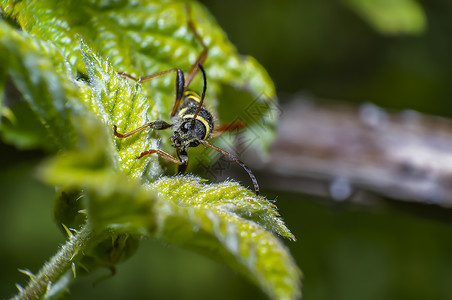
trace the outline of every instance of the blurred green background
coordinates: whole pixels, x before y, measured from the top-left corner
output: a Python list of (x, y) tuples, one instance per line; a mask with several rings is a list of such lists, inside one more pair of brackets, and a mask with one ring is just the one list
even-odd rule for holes
[[(409, 16), (410, 1), (396, 0), (404, 9), (391, 8), (383, 14), (383, 24), (389, 24), (389, 30), (358, 9), (371, 1), (335, 1), (329, 0), (307, 1), (286, 0), (204, 1), (241, 53), (255, 56), (267, 69), (275, 82), (282, 102), (299, 93), (356, 103), (369, 101), (386, 108), (415, 110), (436, 115), (451, 116), (452, 74), (452, 2), (448, 0), (422, 2), (420, 22), (416, 7)], [(452, 233), (450, 212), (440, 208), (427, 216), (410, 213), (402, 206), (383, 204), (376, 208), (334, 203), (330, 200), (266, 190), (262, 193), (277, 201), (277, 205), (288, 226), (298, 238), (298, 242), (286, 242), (304, 273), (303, 292), (305, 299), (452, 299)], [(151, 240), (144, 240), (136, 255), (118, 267), (117, 275), (93, 287), (93, 283), (110, 271), (99, 270), (75, 283), (66, 299), (265, 299), (264, 295), (250, 283), (227, 268), (198, 255)], [(24, 284), (26, 279), (16, 268), (28, 268), (35, 273), (47, 258), (52, 256), (65, 238), (52, 220), (52, 205), (55, 192), (53, 188), (41, 184), (34, 174), (34, 168), (46, 155), (45, 151), (19, 150), (2, 143), (0, 147), (0, 210), (1, 268), (0, 294), (3, 299), (15, 293), (14, 282)], [(390, 14), (398, 14), (404, 22), (395, 24)], [(377, 6), (368, 10), (378, 12), (378, 4), (389, 1), (373, 1)], [(418, 205), (417, 211), (428, 209)], [(423, 30), (422, 15), (425, 21)]]

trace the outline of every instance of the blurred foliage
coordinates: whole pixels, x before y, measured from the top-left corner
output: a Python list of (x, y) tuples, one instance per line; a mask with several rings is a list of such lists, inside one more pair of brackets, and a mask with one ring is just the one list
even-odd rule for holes
[(380, 31), (384, 34), (418, 34), (424, 32), (426, 25), (426, 19), (421, 5), (416, 0), (345, 0), (346, 5), (347, 4), (358, 13), (362, 15), (364, 20), (368, 21), (376, 30)]
[[(390, 5), (404, 2), (415, 7), (416, 13), (423, 17), (423, 29), (413, 32), (388, 32), (378, 29), (367, 16), (345, 1), (320, 0), (316, 1), (252, 1), (234, 1), (204, 0), (230, 38), (243, 52), (252, 54), (266, 67), (275, 83), (281, 101), (293, 101), (300, 93), (317, 101), (327, 98), (359, 104), (369, 101), (386, 108), (402, 110), (410, 109), (432, 114), (452, 117), (451, 97), (452, 87), (449, 82), (452, 77), (452, 18), (452, 3), (447, 0), (421, 1), (386, 1)], [(408, 209), (408, 205), (394, 208), (393, 204), (374, 207), (349, 206), (345, 204), (312, 204), (319, 200), (280, 192), (278, 206), (299, 241), (290, 246), (304, 273), (303, 292), (306, 299), (449, 299), (452, 291), (449, 283), (452, 279), (450, 211), (426, 206), (416, 206), (416, 214), (399, 211)], [(360, 1), (377, 5), (385, 1)]]
[[(452, 33), (451, 17), (452, 11), (452, 3), (446, 0), (422, 1), (386, 1), (391, 5), (395, 3), (412, 2), (425, 18), (424, 31), (413, 34), (399, 32), (387, 34), (370, 26), (371, 22), (364, 14), (356, 14), (345, 1), (335, 1), (329, 0), (307, 1), (284, 0), (276, 2), (269, 0), (232, 1), (204, 0), (234, 43), (245, 53), (252, 53), (267, 69), (275, 82), (279, 94), (290, 97), (299, 93), (319, 98), (334, 99), (356, 103), (371, 102), (387, 108), (398, 109), (411, 109), (443, 116), (452, 116), (452, 108), (450, 100), (452, 88), (449, 82), (452, 75), (452, 44), (449, 37)], [(387, 3), (383, 1), (360, 1), (376, 3)]]

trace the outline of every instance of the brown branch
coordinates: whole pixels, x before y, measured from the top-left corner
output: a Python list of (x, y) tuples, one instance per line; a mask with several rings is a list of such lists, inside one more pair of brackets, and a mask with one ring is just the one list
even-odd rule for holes
[(313, 194), (329, 195), (339, 201), (364, 192), (399, 200), (436, 204), (445, 207), (452, 207), (452, 120), (422, 114), (412, 111), (388, 112), (371, 104), (365, 104), (359, 107), (335, 103), (315, 103), (299, 99), (283, 107), (276, 141), (271, 149), (271, 157), (268, 162), (258, 161), (255, 156), (246, 151), (244, 159), (255, 170), (259, 170), (258, 177), (262, 186)]

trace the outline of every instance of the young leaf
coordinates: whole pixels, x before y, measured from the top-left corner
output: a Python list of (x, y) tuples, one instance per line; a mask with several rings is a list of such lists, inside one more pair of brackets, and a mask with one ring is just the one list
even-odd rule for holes
[[(186, 3), (182, 1), (144, 1), (100, 2), (84, 0), (61, 1), (57, 0), (39, 1), (24, 0), (19, 2), (7, 1), (8, 5), (3, 5), (4, 10), (11, 16), (15, 16), (22, 28), (38, 38), (51, 41), (60, 47), (73, 69), (86, 74), (87, 70), (81, 52), (80, 38), (100, 56), (108, 59), (117, 71), (129, 73), (137, 78), (172, 68), (177, 67), (187, 72), (203, 49), (188, 26), (188, 18), (192, 19), (199, 34), (209, 49), (208, 57), (204, 65), (207, 72), (209, 85), (206, 102), (211, 107), (216, 107), (216, 99), (227, 103), (232, 102), (252, 104), (256, 102), (264, 104), (266, 108), (250, 119), (244, 120), (249, 124), (267, 122), (267, 129), (259, 132), (262, 138), (255, 141), (253, 146), (262, 149), (266, 149), (275, 132), (270, 129), (276, 120), (268, 116), (276, 104), (274, 86), (267, 73), (253, 58), (240, 56), (235, 48), (227, 39), (225, 34), (204, 7), (193, 1)], [(174, 75), (167, 75), (143, 84), (147, 97), (157, 104), (161, 118), (168, 118), (174, 99)], [(237, 92), (228, 98), (223, 98), (222, 88), (225, 84), (250, 92), (252, 97)], [(201, 92), (202, 82), (200, 76), (196, 76), (190, 88)], [(189, 6), (191, 13), (187, 12)], [(221, 120), (225, 122), (232, 120)]]
[(195, 207), (206, 210), (211, 209), (221, 211), (227, 214), (231, 214), (249, 221), (255, 222), (269, 231), (274, 232), (284, 237), (294, 240), (296, 239), (287, 228), (279, 217), (275, 205), (262, 197), (258, 197), (253, 193), (232, 181), (219, 184), (212, 184), (208, 185), (200, 183), (199, 178), (191, 176), (180, 176), (182, 177), (168, 178), (164, 177), (151, 184), (152, 189), (156, 190), (168, 200), (173, 202), (180, 206)]
[[(86, 164), (74, 164), (71, 160), (80, 162), (81, 156), (72, 154), (63, 155), (47, 164), (41, 174), (55, 184), (82, 186), (89, 191), (88, 216), (97, 232), (108, 229), (118, 232), (138, 233), (158, 238), (202, 254), (224, 263), (258, 284), (273, 299), (297, 299), (300, 295), (301, 274), (286, 248), (268, 229), (290, 238), (294, 237), (278, 217), (274, 207), (261, 197), (256, 196), (236, 183), (230, 182), (219, 184), (202, 184), (195, 176), (180, 176), (173, 178), (163, 178), (147, 186), (140, 186), (128, 181), (119, 174), (97, 172), (93, 178)], [(87, 177), (71, 177), (75, 174), (87, 173)]]
[[(89, 78), (89, 85), (84, 86), (86, 96), (85, 100), (89, 107), (103, 122), (107, 124), (110, 131), (111, 137), (113, 132), (113, 125), (117, 125), (119, 132), (127, 132), (139, 127), (148, 122), (148, 118), (157, 119), (157, 114), (152, 109), (153, 105), (152, 101), (146, 98), (140, 85), (135, 83), (128, 79), (120, 77), (113, 68), (111, 64), (105, 61), (94, 53), (88, 46), (82, 43), (81, 52), (85, 60)], [(151, 138), (143, 132), (126, 139), (116, 139), (116, 151), (119, 165), (123, 172), (130, 175), (133, 179), (139, 179), (143, 178), (146, 182), (162, 173), (157, 163), (157, 157), (151, 157), (147, 159), (135, 159), (139, 154), (146, 149), (154, 149), (158, 147), (156, 139)], [(146, 168), (150, 161), (151, 167)], [(107, 143), (111, 143), (110, 139)]]
[(211, 185), (201, 184), (198, 178), (187, 176), (173, 179), (163, 178), (151, 185), (151, 189), (159, 190), (159, 196), (169, 200), (160, 202), (161, 207), (158, 216), (157, 236), (167, 241), (201, 253), (226, 264), (255, 282), (273, 299), (295, 299), (300, 297), (301, 274), (285, 246), (273, 235), (268, 230), (274, 231), (289, 238), (295, 238), (277, 216), (276, 212), (267, 200), (256, 196), (233, 182)]

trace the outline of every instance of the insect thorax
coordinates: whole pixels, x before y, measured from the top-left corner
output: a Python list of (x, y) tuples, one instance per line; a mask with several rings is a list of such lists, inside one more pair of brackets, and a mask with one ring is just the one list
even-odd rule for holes
[(209, 138), (214, 127), (214, 123), (212, 115), (203, 106), (200, 110), (197, 116), (193, 128), (193, 118), (198, 108), (199, 102), (199, 96), (193, 92), (188, 92), (190, 96), (185, 95), (184, 99), (176, 115), (172, 119), (173, 127), (173, 135), (171, 139), (174, 143), (174, 147), (181, 148), (195, 147), (199, 145), (199, 140), (205, 140)]

